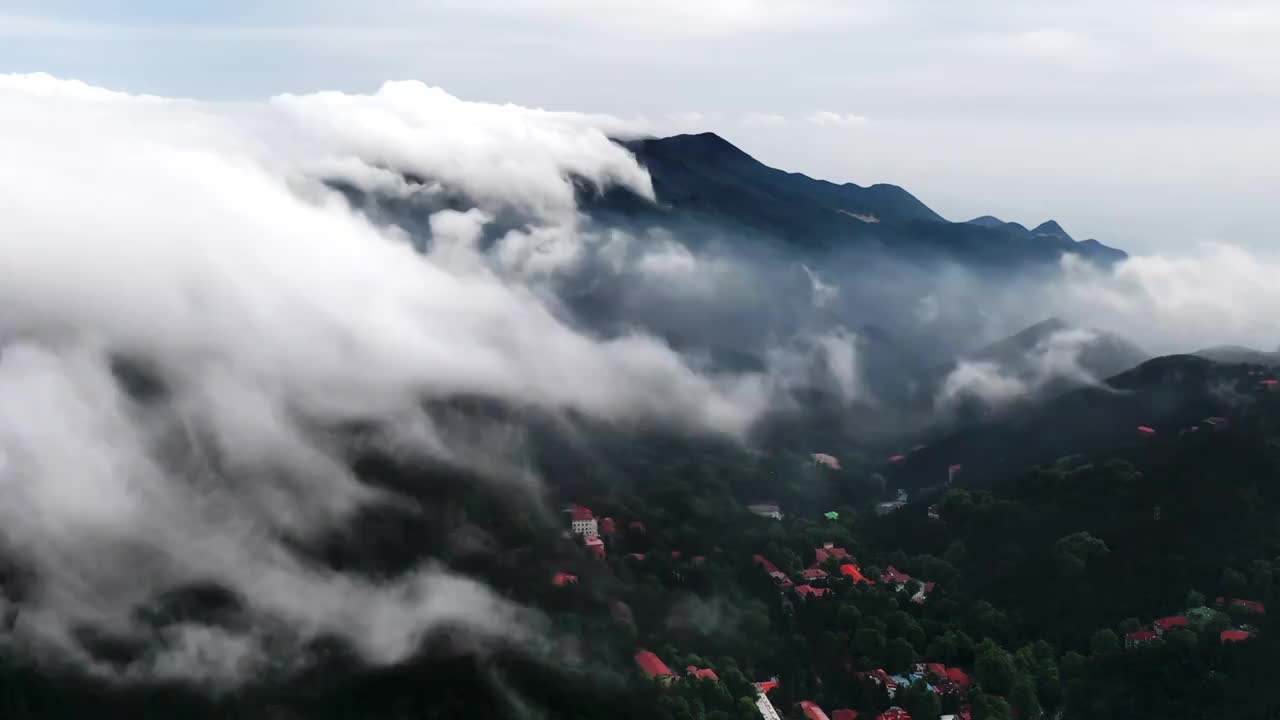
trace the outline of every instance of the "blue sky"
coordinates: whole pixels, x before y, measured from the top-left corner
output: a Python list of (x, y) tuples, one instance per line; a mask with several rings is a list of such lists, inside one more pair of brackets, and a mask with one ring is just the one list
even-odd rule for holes
[(44, 71), (122, 90), (214, 99), (242, 99), (326, 89), (368, 93), (386, 79), (417, 78), (468, 99), (612, 114), (642, 121), (659, 133), (714, 129), (770, 164), (840, 181), (900, 183), (952, 220), (990, 213), (1029, 225), (1053, 217), (1079, 238), (1091, 236), (1141, 252), (1216, 240), (1269, 249), (1274, 201), (1280, 190), (1280, 45), (1280, 7), (1274, 3), (1146, 0), (1017, 3), (832, 0), (401, 0), (365, 3), (287, 0), (209, 2), (0, 0), (0, 72)]

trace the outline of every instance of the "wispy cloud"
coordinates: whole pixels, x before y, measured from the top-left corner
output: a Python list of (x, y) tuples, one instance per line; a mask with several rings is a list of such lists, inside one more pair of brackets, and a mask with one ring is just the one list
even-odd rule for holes
[(768, 113), (750, 113), (742, 117), (742, 123), (746, 125), (755, 126), (769, 126), (774, 127), (783, 126), (788, 123), (788, 118), (780, 114)]
[(849, 113), (839, 113), (827, 111), (818, 111), (807, 117), (807, 121), (813, 124), (824, 127), (857, 127), (865, 125), (870, 121), (865, 116)]

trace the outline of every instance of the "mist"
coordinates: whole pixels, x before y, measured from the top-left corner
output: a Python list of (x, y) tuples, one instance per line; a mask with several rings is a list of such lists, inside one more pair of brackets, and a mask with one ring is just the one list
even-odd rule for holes
[[(388, 83), (371, 95), (324, 93), (231, 104), (128, 95), (42, 75), (0, 75), (0, 146), (9, 169), (0, 176), (0, 548), (21, 581), (5, 591), (22, 612), (5, 641), (114, 679), (171, 678), (234, 685), (267, 668), (292, 669), (312, 640), (340, 636), (366, 663), (391, 664), (413, 655), (434, 631), (461, 629), (478, 644), (531, 642), (541, 630), (538, 614), (431, 559), (387, 578), (339, 571), (299, 551), (298, 542), (348, 528), (363, 509), (403, 505), (398, 491), (362, 482), (350, 465), (356, 450), (339, 429), (356, 423), (399, 458), (465, 469), (479, 493), (514, 494), (538, 504), (545, 484), (527, 460), (519, 431), (443, 417), (431, 404), (467, 396), (625, 427), (656, 426), (750, 443), (762, 416), (804, 410), (815, 392), (831, 399), (835, 412), (865, 412), (896, 432), (918, 429), (968, 393), (1003, 404), (1063, 378), (1098, 383), (1079, 363), (1082, 347), (1107, 330), (1157, 355), (1225, 344), (1277, 346), (1280, 262), (1220, 243), (1183, 257), (1137, 256), (1106, 269), (1066, 255), (1060, 265), (1012, 273), (931, 258), (906, 260), (885, 248), (798, 249), (777, 238), (685, 218), (657, 224), (588, 212), (581, 199), (617, 188), (657, 203), (647, 171), (614, 138), (636, 131), (615, 118), (468, 102), (417, 82)], [(138, 616), (157, 596), (202, 583), (225, 588), (240, 605), (236, 623), (182, 623), (154, 632)], [(967, 354), (1049, 316), (1074, 324), (1010, 365), (965, 360)], [(140, 641), (148, 650), (127, 664), (106, 662), (85, 645), (85, 632)], [(140, 371), (148, 392), (121, 381), (121, 362)]]

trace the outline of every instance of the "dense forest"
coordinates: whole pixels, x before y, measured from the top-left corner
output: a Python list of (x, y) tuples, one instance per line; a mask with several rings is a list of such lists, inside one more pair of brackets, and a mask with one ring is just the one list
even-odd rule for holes
[[(1000, 479), (961, 470), (950, 485), (912, 489), (905, 503), (892, 504), (899, 467), (874, 448), (773, 448), (751, 451), (726, 442), (598, 427), (589, 439), (543, 437), (531, 459), (551, 482), (550, 495), (540, 504), (509, 495), (467, 492), (470, 479), (443, 468), (403, 468), (386, 458), (364, 457), (357, 466), (372, 481), (418, 493), (419, 509), (372, 516), (360, 527), (360, 544), (318, 543), (316, 561), (393, 575), (427, 552), (539, 612), (541, 643), (475, 647), (447, 632), (425, 639), (417, 660), (392, 668), (367, 668), (335, 639), (302, 675), (261, 679), (233, 690), (98, 680), (73, 667), (33, 661), (7, 646), (0, 675), (0, 717), (414, 718), (479, 717), (755, 720), (761, 692), (784, 718), (804, 718), (808, 704), (874, 717), (895, 706), (916, 720), (952, 715), (980, 720), (1011, 718), (1271, 718), (1280, 713), (1280, 691), (1267, 675), (1280, 661), (1280, 639), (1268, 619), (1280, 580), (1280, 398), (1256, 387), (1257, 367), (1230, 366), (1247, 401), (1222, 408), (1222, 417), (1115, 438), (1111, 448), (1056, 457)], [(158, 625), (236, 601), (190, 590), (163, 607)], [(595, 557), (555, 508), (574, 506), (597, 525), (604, 557)], [(444, 540), (464, 527), (484, 531), (485, 549), (460, 552)], [(639, 652), (653, 653), (667, 671), (650, 678), (635, 659)], [(415, 474), (432, 474), (432, 483), (407, 482)]]

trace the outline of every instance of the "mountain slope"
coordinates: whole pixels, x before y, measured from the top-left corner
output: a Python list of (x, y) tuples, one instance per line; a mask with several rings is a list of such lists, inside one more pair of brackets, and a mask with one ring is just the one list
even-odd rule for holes
[(1127, 257), (1123, 252), (1095, 243), (1077, 243), (1054, 223), (1040, 226), (1036, 232), (991, 218), (978, 218), (979, 222), (950, 223), (900, 186), (880, 184), (865, 187), (849, 183), (837, 184), (768, 167), (714, 133), (703, 134), (621, 141), (650, 172), (658, 203), (656, 208), (619, 189), (594, 196), (584, 192), (583, 205), (592, 213), (616, 213), (675, 222), (715, 223), (766, 234), (804, 248), (856, 247), (885, 248), (905, 257), (940, 257), (987, 265), (1006, 265), (1027, 262), (1056, 262), (1063, 253), (1074, 253), (1107, 264)]

